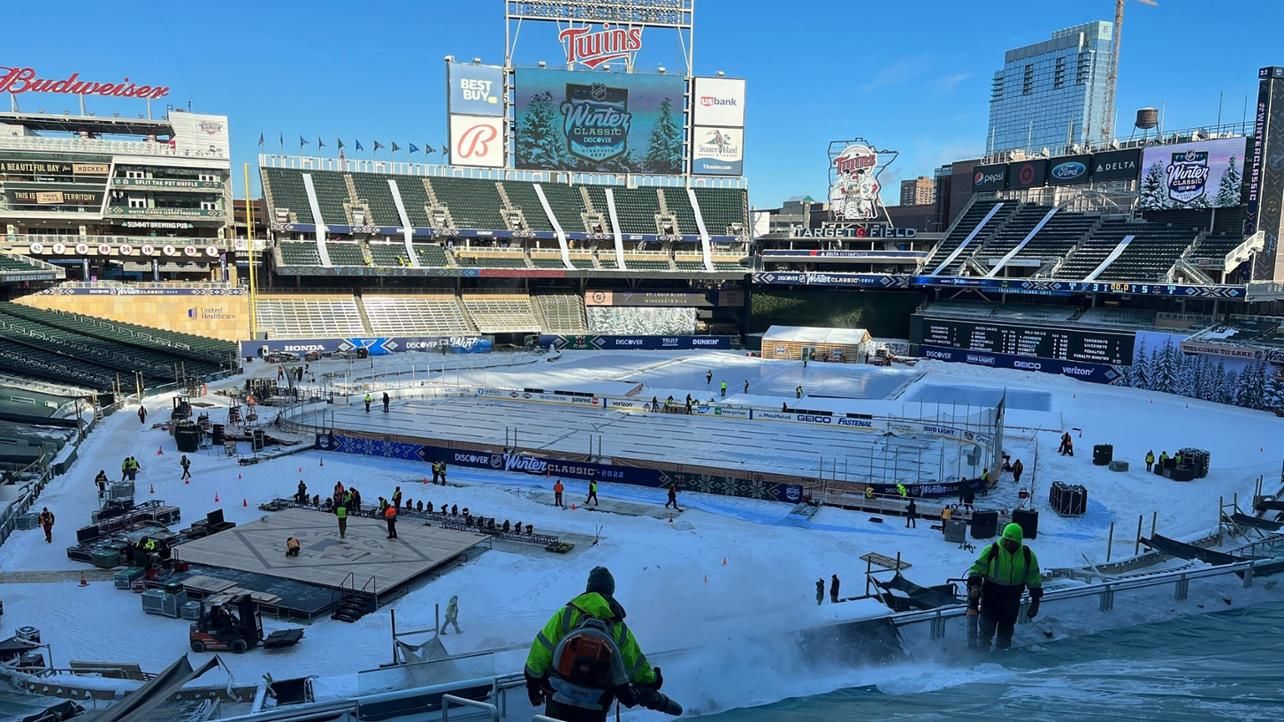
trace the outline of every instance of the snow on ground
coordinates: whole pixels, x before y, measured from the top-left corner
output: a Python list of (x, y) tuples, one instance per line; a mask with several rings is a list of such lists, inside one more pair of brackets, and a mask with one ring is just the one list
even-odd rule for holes
[[(897, 517), (875, 524), (869, 514), (826, 508), (807, 522), (789, 514), (788, 505), (690, 493), (680, 498), (687, 511), (675, 520), (553, 509), (543, 499), (545, 478), (483, 470), (451, 469), (449, 488), (424, 486), (424, 464), (308, 451), (246, 467), (212, 452), (195, 454), (192, 484), (179, 482), (178, 452), (165, 432), (140, 426), (132, 408), (103, 420), (86, 441), (71, 472), (53, 481), (39, 501), (58, 515), (53, 544), (45, 544), (39, 531), (14, 534), (2, 547), (0, 572), (84, 569), (64, 554), (97, 502), (92, 478), (101, 467), (116, 479), (123, 456), (133, 454), (144, 466), (137, 485), (139, 499), (159, 498), (183, 508), (184, 526), (219, 505), (231, 522), (259, 519), (258, 503), (292, 494), (300, 477), (323, 496), (336, 480), (359, 486), (365, 499), (388, 496), (399, 484), (407, 497), (468, 506), (477, 513), (521, 519), (549, 532), (601, 536), (598, 545), (583, 545), (566, 557), (493, 549), (440, 577), (416, 583), (408, 595), (392, 603), (401, 629), (432, 626), (434, 604), (459, 595), (463, 634), (444, 637), (450, 652), (516, 647), (496, 658), (496, 672), (515, 672), (536, 629), (569, 598), (582, 590), (589, 568), (605, 564), (615, 573), (618, 595), (644, 648), (663, 659), (662, 650), (700, 648), (708, 664), (733, 664), (735, 641), (750, 631), (800, 628), (883, 612), (872, 602), (815, 605), (814, 582), (838, 573), (846, 596), (864, 592), (862, 553), (903, 554), (911, 580), (930, 585), (961, 574), (974, 555), (945, 542), (926, 520), (907, 530)], [(1131, 554), (1137, 516), (1157, 512), (1159, 533), (1180, 538), (1198, 537), (1215, 527), (1218, 496), (1247, 498), (1261, 475), (1272, 493), (1279, 477), (1284, 421), (1266, 414), (1139, 390), (1083, 384), (1063, 377), (926, 362), (909, 371), (758, 360), (731, 353), (576, 352), (511, 368), (453, 371), (459, 384), (553, 388), (560, 382), (635, 381), (664, 390), (705, 393), (726, 377), (733, 400), (747, 377), (752, 386), (745, 403), (794, 404), (793, 385), (821, 388), (837, 410), (916, 415), (1009, 392), (1008, 445), (1035, 484), (1034, 507), (1041, 511), (1039, 536), (1032, 544), (1046, 568), (1104, 561), (1108, 525), (1117, 522), (1114, 558)], [(155, 672), (186, 651), (186, 622), (143, 615), (138, 597), (100, 581), (83, 588), (69, 582), (4, 584), (5, 626), (38, 626), (60, 666), (72, 659), (132, 660)], [(300, 674), (346, 677), (388, 661), (391, 646), (388, 607), (351, 625), (324, 619), (310, 626), (296, 649), (224, 656), (238, 682)], [(1212, 454), (1212, 472), (1207, 479), (1178, 484), (1144, 472), (1145, 451), (1175, 450), (1185, 445), (1206, 448)], [(1089, 488), (1089, 512), (1079, 519), (1060, 518), (1046, 509), (1047, 489), (1053, 479), (1082, 484)], [(600, 497), (663, 505), (664, 491), (602, 483)], [(1110, 442), (1133, 469), (1117, 474), (1091, 465), (1091, 446)], [(1017, 500), (1014, 485), (1008, 480), (981, 505), (1010, 506)], [(1057, 456), (1058, 436), (1075, 428), (1076, 457)], [(312, 368), (319, 380), (332, 371), (352, 377), (345, 362), (321, 362)], [(226, 415), (221, 397), (209, 396), (209, 412), (216, 423)], [(169, 411), (169, 399), (150, 401), (151, 422)], [(567, 502), (582, 501), (583, 483), (568, 481)], [(327, 682), (327, 689), (352, 690), (351, 681)], [(774, 679), (782, 697), (792, 693), (787, 680)], [(275, 370), (256, 363), (250, 373), (270, 376)], [(734, 706), (741, 701), (733, 697), (708, 703)], [(714, 369), (713, 383), (705, 386), (705, 370)], [(379, 373), (384, 359), (365, 365)], [(406, 366), (408, 354), (387, 364)], [(287, 625), (265, 619), (269, 630)]]

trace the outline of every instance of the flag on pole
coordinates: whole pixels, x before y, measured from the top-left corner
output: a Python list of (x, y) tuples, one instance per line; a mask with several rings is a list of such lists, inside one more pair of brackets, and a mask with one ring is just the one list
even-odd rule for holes
[(261, 149), (264, 146), (265, 138), (263, 133), (261, 131), (258, 141), (258, 145)]
[(304, 138), (304, 137), (300, 135), (299, 140), (299, 146), (301, 150), (303, 147), (309, 143), (309, 141)]
[(337, 146), (339, 150), (343, 150), (345, 147), (344, 143), (340, 137), (338, 140), (337, 138)]
[(434, 148), (433, 147), (429, 145), (425, 145), (424, 149), (424, 153), (427, 154), (431, 154), (436, 152)]
[(283, 151), (284, 142), (283, 139), (283, 133), (279, 133), (279, 146), (282, 151)]
[(391, 143), (391, 152), (394, 153), (398, 152), (401, 148), (395, 141)]
[(364, 149), (359, 139), (355, 141), (355, 147), (357, 151), (363, 151)]
[(419, 148), (413, 143), (409, 143), (408, 153), (412, 154), (418, 152)]
[(379, 141), (375, 140), (374, 142), (373, 151), (377, 153), (377, 151), (384, 147)]
[(321, 148), (325, 148), (325, 146), (320, 136), (318, 136), (317, 143), (319, 149)]

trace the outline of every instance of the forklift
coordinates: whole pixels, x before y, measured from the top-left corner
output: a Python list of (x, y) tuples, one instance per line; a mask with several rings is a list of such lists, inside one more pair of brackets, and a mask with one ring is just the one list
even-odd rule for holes
[(304, 629), (296, 628), (275, 631), (265, 638), (260, 613), (257, 605), (248, 594), (240, 594), (220, 605), (214, 605), (207, 611), (203, 601), (197, 621), (189, 625), (189, 644), (192, 651), (199, 653), (209, 651), (230, 651), (240, 654), (261, 645), (266, 649), (288, 647), (298, 643), (304, 635)]

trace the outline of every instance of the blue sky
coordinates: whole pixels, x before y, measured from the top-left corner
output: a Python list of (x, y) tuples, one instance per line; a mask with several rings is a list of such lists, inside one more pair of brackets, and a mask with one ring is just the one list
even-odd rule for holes
[[(260, 131), (274, 152), (278, 133), (285, 133), (287, 152), (297, 152), (299, 135), (323, 138), (332, 154), (335, 139), (390, 142), (440, 145), (444, 139), (444, 55), (501, 63), (504, 43), (503, 2), (498, 0), (254, 2), (176, 3), (143, 11), (115, 3), (17, 3), (6, 10), (6, 41), (0, 65), (34, 66), (42, 77), (63, 77), (74, 70), (87, 80), (114, 81), (126, 75), (136, 82), (172, 85), (171, 102), (230, 116), (235, 162), (255, 162)], [(698, 0), (695, 48), (697, 75), (720, 71), (747, 79), (746, 173), (755, 207), (768, 207), (793, 194), (825, 197), (827, 142), (861, 135), (880, 147), (901, 151), (898, 161), (882, 176), (885, 187), (983, 149), (987, 123), (989, 82), (1008, 47), (1044, 40), (1054, 29), (1113, 16), (1112, 0), (1020, 0), (885, 2), (818, 0), (779, 4), (742, 0)], [(1223, 121), (1240, 120), (1245, 97), (1255, 101), (1257, 67), (1284, 63), (1284, 50), (1272, 54), (1273, 40), (1245, 34), (1284, 25), (1284, 3), (1254, 0), (1207, 1), (1159, 0), (1157, 7), (1129, 0), (1125, 19), (1118, 105), (1124, 128), (1138, 106), (1164, 107), (1167, 129), (1214, 123), (1220, 91), (1224, 91)], [(552, 26), (531, 25), (522, 30), (518, 62), (553, 61), (562, 53)], [(649, 30), (638, 69), (664, 64), (673, 72), (680, 56), (673, 35)], [(74, 111), (70, 97), (20, 96), (24, 110)], [(140, 101), (94, 101), (89, 110), (141, 113)]]

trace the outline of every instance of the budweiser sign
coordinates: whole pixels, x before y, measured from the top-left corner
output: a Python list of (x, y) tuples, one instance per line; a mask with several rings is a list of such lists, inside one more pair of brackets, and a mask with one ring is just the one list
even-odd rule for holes
[(171, 89), (166, 86), (141, 85), (131, 82), (128, 77), (117, 83), (102, 83), (81, 80), (78, 73), (73, 73), (62, 79), (51, 79), (38, 77), (35, 69), (30, 67), (14, 67), (0, 66), (0, 93), (20, 94), (28, 92), (70, 94), (86, 96), (91, 95), (114, 97), (125, 97), (142, 98), (155, 100), (168, 95)]
[(566, 51), (566, 63), (571, 64), (580, 64), (593, 69), (613, 59), (629, 58), (642, 48), (642, 27), (624, 28), (612, 27), (608, 24), (603, 24), (601, 31), (593, 31), (591, 26), (570, 27), (561, 31), (558, 36)]

